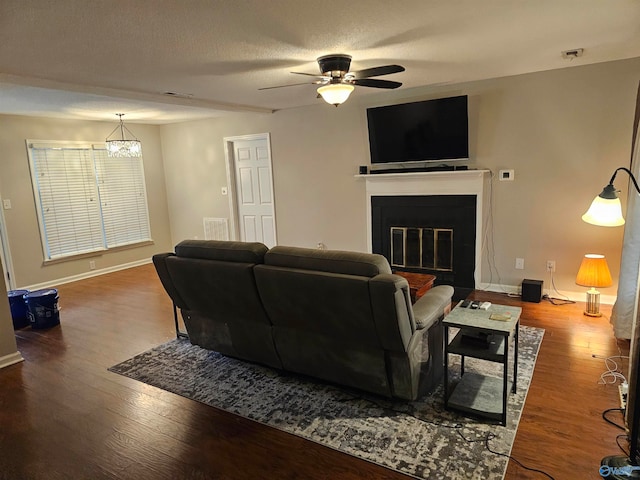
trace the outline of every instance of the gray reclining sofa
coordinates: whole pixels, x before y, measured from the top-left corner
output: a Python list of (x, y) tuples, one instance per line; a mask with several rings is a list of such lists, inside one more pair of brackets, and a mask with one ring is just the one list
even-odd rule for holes
[(153, 261), (163, 286), (182, 314), (191, 343), (234, 357), (356, 388), (384, 396), (413, 400), (430, 392), (441, 380), (443, 372), (443, 329), (441, 321), (449, 310), (454, 288), (447, 286), (435, 286), (412, 306), (406, 279), (393, 274), (387, 261), (382, 255), (278, 246), (271, 249), (260, 243), (187, 240), (175, 246), (175, 253), (155, 254)]

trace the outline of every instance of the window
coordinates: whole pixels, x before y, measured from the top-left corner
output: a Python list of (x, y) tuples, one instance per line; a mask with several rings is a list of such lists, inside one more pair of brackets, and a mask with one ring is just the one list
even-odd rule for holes
[(40, 225), (45, 261), (104, 250), (151, 240), (142, 157), (128, 158), (109, 158), (103, 144), (96, 145), (52, 142), (42, 143), (28, 142), (32, 181)]

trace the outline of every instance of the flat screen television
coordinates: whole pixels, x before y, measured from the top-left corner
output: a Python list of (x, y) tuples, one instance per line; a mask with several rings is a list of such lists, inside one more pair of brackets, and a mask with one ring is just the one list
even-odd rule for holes
[(367, 108), (367, 116), (371, 161), (372, 165), (414, 162), (436, 162), (458, 160), (467, 160), (469, 155), (468, 126), (468, 96), (463, 96), (452, 97), (379, 107)]

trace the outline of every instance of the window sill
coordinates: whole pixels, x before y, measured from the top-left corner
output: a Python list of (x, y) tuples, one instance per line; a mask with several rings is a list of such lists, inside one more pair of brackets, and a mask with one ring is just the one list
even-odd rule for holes
[(106, 254), (152, 245), (155, 243), (152, 239), (143, 241), (100, 250), (79, 254), (68, 255), (66, 256), (49, 259), (45, 259), (43, 262), (43, 266), (47, 266), (81, 259), (102, 256)]

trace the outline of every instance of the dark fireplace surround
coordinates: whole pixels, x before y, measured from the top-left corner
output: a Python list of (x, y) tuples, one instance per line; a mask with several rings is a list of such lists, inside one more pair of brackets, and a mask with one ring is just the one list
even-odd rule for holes
[(475, 285), (477, 195), (381, 195), (371, 197), (371, 230), (372, 252), (384, 255), (392, 264), (392, 228), (396, 233), (405, 226), (416, 235), (417, 229), (443, 229), (447, 232), (453, 231), (451, 252), (451, 263), (440, 269), (414, 265), (392, 266), (393, 270), (432, 274), (437, 276), (436, 284), (454, 285), (456, 291), (455, 298), (464, 298), (474, 289)]
[[(427, 253), (436, 239), (431, 228), (444, 229), (445, 244), (450, 243), (449, 236), (453, 238), (452, 255), (451, 262), (443, 268), (431, 272), (423, 267), (430, 262), (422, 262), (420, 268), (404, 268), (392, 265), (393, 270), (414, 271), (433, 274), (437, 277), (436, 284), (449, 284), (455, 287), (454, 301), (463, 298), (482, 283), (482, 246), (481, 237), (488, 218), (490, 203), (489, 195), (490, 191), (491, 173), (488, 169), (469, 169), (458, 171), (444, 171), (370, 174), (355, 176), (365, 181), (367, 213), (367, 239), (372, 252), (381, 253), (392, 262), (390, 252), (391, 237), (390, 228), (394, 226), (394, 244), (397, 243), (398, 230), (402, 231), (405, 239), (411, 239), (412, 245), (416, 244), (416, 237), (422, 236), (419, 243)], [(413, 266), (416, 254), (405, 264)], [(399, 255), (394, 249), (394, 257)]]

